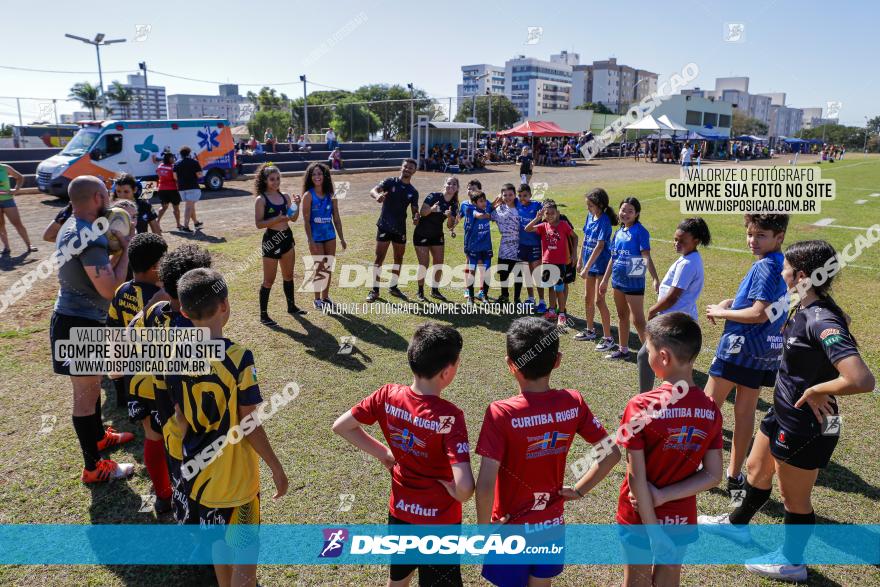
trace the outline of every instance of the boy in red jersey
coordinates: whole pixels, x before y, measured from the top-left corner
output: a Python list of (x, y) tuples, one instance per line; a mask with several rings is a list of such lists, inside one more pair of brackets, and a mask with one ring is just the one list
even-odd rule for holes
[(655, 565), (627, 563), (624, 567), (624, 586), (655, 585), (674, 586), (680, 584), (681, 564), (668, 564), (682, 559), (684, 552), (683, 545), (696, 539), (695, 529), (676, 534), (662, 530), (660, 525), (695, 525), (697, 521), (696, 494), (714, 487), (720, 482), (722, 473), (722, 417), (718, 405), (693, 383), (693, 365), (702, 345), (702, 335), (698, 324), (686, 313), (674, 312), (655, 317), (646, 325), (646, 341), (651, 369), (663, 383), (656, 389), (635, 396), (627, 404), (616, 440), (627, 451), (627, 474), (620, 490), (616, 521), (623, 525), (645, 525), (647, 540), (637, 531), (623, 533), (627, 560), (641, 562), (652, 559), (647, 549), (653, 550)]
[[(453, 381), (460, 363), (462, 337), (453, 327), (427, 322), (415, 331), (407, 352), (409, 363), (414, 376), (412, 385), (386, 384), (339, 417), (333, 425), (333, 431), (364, 452), (377, 458), (391, 472), (392, 484), (389, 505), (389, 524), (460, 524), (462, 519), (461, 503), (470, 498), (474, 490), (474, 481), (471, 469), (467, 431), (463, 412), (452, 403), (440, 397), (441, 392)], [(389, 586), (407, 587), (418, 567), (420, 587), (462, 585), (460, 566), (456, 565), (391, 565)], [(366, 433), (361, 426), (378, 423), (390, 448)]]
[[(527, 533), (563, 524), (564, 502), (583, 497), (606, 476), (620, 459), (620, 452), (599, 421), (593, 415), (579, 392), (569, 389), (551, 389), (549, 383), (551, 372), (560, 365), (559, 332), (555, 326), (538, 317), (522, 317), (513, 322), (506, 335), (507, 366), (519, 385), (520, 393), (508, 399), (492, 402), (487, 409), (476, 450), (482, 457), (476, 492), (477, 524), (502, 523), (523, 524)], [(535, 587), (550, 586), (552, 578), (562, 573), (563, 564), (508, 565), (484, 564), (482, 576), (499, 587)], [(576, 433), (605, 453), (571, 488), (563, 486), (566, 458)]]

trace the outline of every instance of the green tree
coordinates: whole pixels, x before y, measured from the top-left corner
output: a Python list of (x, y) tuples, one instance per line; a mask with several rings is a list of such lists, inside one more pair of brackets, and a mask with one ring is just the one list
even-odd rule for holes
[[(335, 111), (335, 104), (353, 95), (349, 91), (339, 90), (318, 91), (308, 94), (308, 121), (310, 134), (322, 134), (328, 127), (333, 126), (332, 121)], [(293, 125), (297, 133), (301, 133), (304, 127), (304, 102), (302, 97), (293, 100), (291, 104)]]
[(248, 130), (257, 140), (262, 141), (265, 132), (267, 128), (272, 128), (275, 136), (285, 138), (282, 136), (286, 131), (287, 127), (291, 125), (291, 119), (289, 111), (281, 109), (267, 109), (256, 111), (247, 124)]
[(752, 135), (766, 136), (769, 129), (768, 125), (757, 119), (749, 116), (734, 109), (731, 130), (731, 136)]
[[(865, 127), (848, 126), (836, 124), (826, 124), (810, 129), (803, 129), (799, 134), (802, 139), (824, 139), (825, 143), (844, 146), (848, 149), (855, 150), (863, 150), (865, 143)], [(869, 150), (876, 151), (876, 141), (872, 143), (869, 120), (869, 135), (868, 146)]]
[(91, 112), (92, 118), (97, 118), (96, 111), (101, 102), (100, 89), (88, 82), (81, 82), (74, 85), (70, 90), (69, 97), (77, 101)]
[(275, 89), (264, 86), (256, 94), (251, 91), (247, 91), (246, 98), (260, 110), (269, 109), (282, 109), (289, 108), (289, 99), (284, 93), (278, 94)]
[[(490, 98), (485, 95), (476, 97), (476, 115), (477, 123), (483, 126), (488, 130), (502, 130), (510, 127), (521, 118), (520, 112), (505, 95), (493, 94)], [(459, 105), (458, 112), (455, 117), (456, 122), (465, 122), (468, 118), (472, 117), (474, 105), (472, 99), (463, 100)], [(489, 107), (491, 99), (491, 129), (489, 125)]]
[(880, 116), (876, 116), (867, 121), (867, 126), (869, 135), (876, 135), (880, 134)]
[(13, 136), (13, 129), (12, 125), (8, 125), (4, 123), (0, 123), (0, 138), (8, 138)]
[(377, 116), (380, 123), (380, 130), (384, 140), (400, 140), (410, 138), (411, 99), (413, 108), (413, 121), (418, 120), (419, 115), (427, 115), (432, 121), (440, 115), (439, 110), (424, 90), (415, 87), (411, 95), (408, 88), (397, 84), (393, 85), (383, 84), (370, 84), (358, 88), (354, 94), (358, 101), (373, 102), (366, 107)]
[[(131, 117), (131, 107), (135, 98), (134, 92), (129, 88), (124, 86), (118, 81), (113, 81), (108, 92), (106, 93), (108, 99), (118, 102), (121, 107), (121, 113), (123, 117), (127, 119)], [(108, 114), (110, 113), (110, 109), (108, 108)]]
[(577, 110), (590, 110), (598, 114), (612, 114), (613, 112), (606, 106), (604, 104), (591, 102), (586, 102), (574, 108)]
[(339, 102), (335, 106), (330, 124), (335, 130), (338, 136), (347, 141), (365, 141), (369, 139), (369, 135), (379, 129), (381, 123), (379, 118), (363, 104), (359, 104), (354, 96), (348, 96)]

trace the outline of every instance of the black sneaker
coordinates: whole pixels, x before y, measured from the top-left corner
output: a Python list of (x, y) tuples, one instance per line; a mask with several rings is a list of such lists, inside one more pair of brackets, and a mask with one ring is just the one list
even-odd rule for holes
[(288, 307), (287, 312), (292, 315), (303, 315), (307, 314), (307, 311), (302, 309), (295, 305), (293, 305)]
[(273, 326), (271, 327), (277, 326), (277, 323), (266, 314), (261, 314), (260, 319), (260, 323), (267, 326)]
[(499, 304), (506, 304), (510, 302), (510, 300), (509, 295), (503, 294), (496, 298), (495, 302)]
[(389, 288), (389, 294), (393, 296), (394, 297), (401, 299), (406, 299), (406, 295), (396, 286), (394, 286)]
[(156, 497), (154, 504), (154, 510), (157, 515), (165, 514), (170, 512), (172, 508), (171, 505), (171, 498), (165, 499)]
[(369, 303), (373, 303), (379, 299), (379, 295), (378, 291), (374, 290), (370, 290), (366, 298), (366, 302)]
[(200, 221), (196, 222), (194, 222), (194, 227), (197, 229), (199, 229), (203, 227), (204, 223)]
[(424, 294), (424, 292), (420, 290), (418, 292), (416, 297), (419, 302), (428, 302), (428, 300)]
[(439, 290), (439, 289), (434, 288), (431, 292), (431, 296), (436, 299), (440, 301), (445, 303), (449, 301), (448, 300)]
[(177, 229), (181, 232), (187, 233), (191, 233), (194, 231), (193, 230), (186, 226), (181, 226)]

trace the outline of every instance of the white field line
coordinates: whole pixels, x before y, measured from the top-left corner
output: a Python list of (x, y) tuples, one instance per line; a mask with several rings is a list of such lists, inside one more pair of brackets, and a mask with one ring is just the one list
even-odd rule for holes
[[(747, 250), (711, 245), (713, 246), (703, 247), (710, 250), (717, 250), (748, 255), (752, 256), (751, 252)], [(869, 266), (847, 263), (846, 267), (850, 267), (880, 272), (880, 268)], [(655, 241), (672, 244), (674, 241), (662, 239), (651, 238)], [(866, 228), (831, 226), (831, 228), (853, 228), (862, 231), (868, 230)]]

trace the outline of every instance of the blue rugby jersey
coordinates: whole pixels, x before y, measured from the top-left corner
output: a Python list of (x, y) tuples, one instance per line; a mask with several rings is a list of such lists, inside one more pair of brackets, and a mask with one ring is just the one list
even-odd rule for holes
[(649, 233), (640, 222), (635, 222), (631, 227), (620, 226), (615, 233), (611, 243), (612, 275), (612, 288), (624, 290), (639, 290), (645, 288), (645, 278), (647, 271), (647, 260), (641, 255), (642, 251), (650, 250), (650, 237)]
[[(729, 363), (750, 369), (776, 371), (779, 367), (783, 341), (782, 329), (787, 316), (783, 313), (775, 320), (770, 320), (757, 324), (748, 324), (727, 320), (715, 356)], [(777, 251), (769, 254), (755, 262), (740, 284), (730, 309), (738, 310), (750, 307), (757, 300), (773, 303), (782, 298), (788, 299), (786, 286), (781, 274), (784, 258), (783, 254)]]

